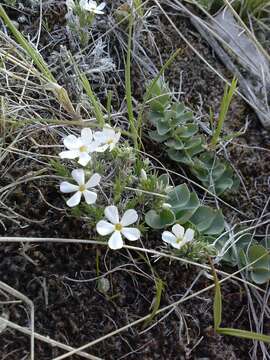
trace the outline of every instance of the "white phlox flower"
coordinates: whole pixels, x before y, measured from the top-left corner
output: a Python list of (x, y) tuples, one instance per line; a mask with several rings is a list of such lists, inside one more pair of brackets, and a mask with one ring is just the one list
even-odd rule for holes
[(172, 232), (168, 231), (164, 231), (162, 234), (162, 240), (177, 249), (179, 249), (186, 244), (190, 242), (194, 239), (194, 233), (195, 233), (193, 229), (189, 228), (185, 231), (184, 227), (178, 224), (175, 224), (172, 228)]
[(81, 136), (77, 137), (73, 135), (69, 135), (64, 138), (64, 145), (69, 150), (64, 151), (59, 154), (60, 158), (74, 159), (79, 158), (78, 163), (83, 166), (87, 165), (91, 159), (91, 155), (90, 154), (94, 152), (98, 146), (98, 142), (94, 141), (92, 130), (89, 128), (83, 128), (81, 131)]
[(107, 3), (103, 2), (99, 5), (98, 6), (96, 1), (88, 0), (80, 0), (80, 4), (79, 2), (80, 7), (84, 10), (92, 13), (97, 15), (101, 15), (104, 14), (103, 8), (104, 9), (106, 5), (106, 4)]
[(66, 202), (69, 207), (74, 207), (80, 203), (82, 194), (87, 204), (95, 204), (97, 197), (97, 193), (92, 190), (99, 184), (101, 177), (98, 173), (93, 174), (87, 182), (85, 182), (85, 173), (83, 169), (74, 169), (71, 174), (77, 185), (75, 185), (65, 181), (60, 184), (60, 191), (64, 193), (71, 193), (75, 192), (75, 194)]
[(112, 151), (113, 149), (119, 141), (121, 136), (121, 132), (117, 132), (109, 125), (104, 126), (104, 127), (102, 131), (97, 131), (94, 136), (96, 141), (99, 145), (97, 149), (95, 150), (98, 152), (103, 152), (107, 150)]
[(134, 209), (130, 209), (125, 212), (121, 220), (120, 220), (118, 211), (117, 207), (112, 205), (106, 207), (104, 213), (106, 217), (109, 221), (102, 220), (97, 223), (96, 227), (97, 233), (103, 236), (111, 234), (108, 243), (109, 247), (114, 250), (122, 248), (124, 243), (123, 240), (122, 235), (130, 241), (134, 241), (139, 239), (141, 235), (139, 229), (128, 226), (134, 224), (138, 219), (138, 214)]
[(72, 11), (75, 7), (75, 4), (73, 0), (66, 0), (66, 4), (68, 11)]

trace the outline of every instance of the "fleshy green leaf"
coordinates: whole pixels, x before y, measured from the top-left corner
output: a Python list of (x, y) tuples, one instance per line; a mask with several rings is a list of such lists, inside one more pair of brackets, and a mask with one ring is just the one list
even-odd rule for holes
[(194, 224), (199, 232), (209, 235), (214, 235), (219, 234), (223, 231), (224, 227), (224, 219), (222, 214), (221, 211), (218, 211), (206, 206), (200, 206), (190, 220), (190, 222)]
[(154, 210), (151, 210), (146, 213), (145, 217), (145, 221), (147, 225), (154, 229), (161, 229), (165, 227), (165, 226), (172, 225), (175, 221), (175, 216), (173, 212), (169, 209), (162, 209), (160, 213), (158, 213)]

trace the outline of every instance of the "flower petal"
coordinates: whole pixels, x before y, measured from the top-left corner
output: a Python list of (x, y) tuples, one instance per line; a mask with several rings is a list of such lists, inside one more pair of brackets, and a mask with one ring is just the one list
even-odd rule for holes
[(60, 187), (60, 191), (64, 193), (69, 193), (77, 191), (79, 187), (78, 186), (65, 181), (63, 182), (61, 182)]
[(193, 240), (194, 236), (195, 233), (193, 229), (189, 228), (188, 228), (185, 233), (183, 240), (183, 242), (188, 243), (186, 242), (191, 242)]
[(90, 204), (94, 204), (95, 203), (97, 198), (97, 194), (94, 192), (88, 190), (84, 190), (86, 191), (83, 191), (83, 193), (86, 203), (90, 205)]
[(77, 149), (79, 146), (79, 140), (76, 136), (72, 135), (67, 135), (69, 136), (65, 137), (63, 141), (66, 148), (70, 150)]
[(162, 240), (167, 243), (172, 245), (172, 244), (176, 243), (176, 237), (173, 233), (168, 231), (164, 231), (162, 234)]
[(101, 178), (100, 174), (96, 173), (92, 175), (90, 179), (89, 179), (85, 185), (87, 189), (95, 187), (100, 183)]
[(75, 8), (75, 4), (73, 0), (66, 0), (66, 5), (68, 9), (69, 10), (73, 10)]
[(82, 152), (81, 154), (80, 152), (78, 163), (83, 166), (86, 166), (89, 162), (91, 160), (91, 156), (86, 152)]
[(80, 3), (79, 4), (81, 8), (84, 8), (86, 5), (87, 7), (88, 1), (86, 0), (80, 0)]
[(175, 248), (179, 250), (184, 244), (183, 241), (181, 241), (179, 242), (171, 243), (170, 245)]
[(98, 15), (103, 15), (104, 13), (104, 12), (97, 9), (96, 8), (93, 12)]
[(102, 4), (101, 2), (101, 4), (97, 6), (97, 10), (103, 10), (105, 8), (106, 4), (104, 1)]
[(138, 216), (137, 212), (133, 209), (126, 210), (120, 222), (124, 227), (127, 226), (128, 226), (134, 223), (138, 220)]
[(98, 146), (95, 151), (98, 152), (104, 152), (109, 148), (109, 144), (104, 144), (106, 145)]
[(84, 185), (85, 183), (85, 174), (83, 169), (74, 169), (71, 174), (73, 178), (78, 184), (79, 185)]
[(75, 193), (66, 203), (69, 207), (74, 207), (80, 203), (81, 197), (81, 192), (79, 191)]
[(115, 135), (115, 140), (114, 138), (115, 142), (116, 143), (120, 140), (121, 136), (121, 133), (120, 132), (116, 132)]
[(172, 231), (178, 239), (182, 239), (184, 235), (185, 231), (184, 227), (178, 224), (176, 224), (172, 227)]
[(106, 235), (111, 234), (114, 230), (114, 225), (106, 221), (102, 220), (96, 224), (96, 229), (98, 233), (99, 234), (103, 236)]
[(112, 249), (114, 250), (121, 249), (123, 246), (123, 240), (120, 232), (119, 231), (115, 231), (111, 236), (108, 242), (108, 246)]
[(139, 230), (140, 229), (134, 228), (124, 227), (121, 231), (122, 233), (128, 240), (133, 241), (137, 240), (139, 239), (141, 234)]
[(81, 131), (81, 141), (82, 141), (84, 145), (88, 145), (92, 143), (93, 139), (93, 134), (91, 129), (89, 128), (83, 128)]
[(102, 131), (104, 136), (107, 138), (113, 138), (115, 134), (115, 133), (114, 129), (110, 126), (108, 125), (106, 125), (104, 126)]
[(69, 151), (64, 151), (60, 153), (59, 154), (60, 158), (63, 159), (67, 158), (68, 159), (74, 159), (79, 156), (79, 151), (77, 150), (67, 150)]
[(119, 215), (118, 210), (116, 206), (111, 205), (106, 207), (104, 212), (106, 217), (112, 224), (116, 224), (119, 223)]
[(87, 145), (88, 149), (88, 153), (92, 153), (96, 151), (97, 151), (98, 147), (100, 146), (100, 142), (96, 140), (95, 140), (91, 142), (92, 143)]

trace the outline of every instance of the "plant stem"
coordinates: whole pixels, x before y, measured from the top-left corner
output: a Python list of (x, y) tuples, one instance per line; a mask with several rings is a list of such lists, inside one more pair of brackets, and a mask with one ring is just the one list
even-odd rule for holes
[(134, 116), (133, 111), (132, 100), (131, 79), (131, 49), (132, 41), (133, 19), (133, 15), (131, 14), (129, 21), (128, 45), (126, 61), (125, 72), (125, 88), (126, 94), (127, 108), (130, 127), (135, 149), (138, 150), (138, 135), (139, 129), (136, 129)]
[(211, 142), (211, 148), (216, 148), (217, 143), (218, 143), (223, 126), (226, 116), (228, 112), (231, 101), (237, 85), (237, 79), (235, 78), (234, 77), (229, 88), (227, 84), (226, 83), (220, 111), (219, 116), (217, 122), (217, 126), (215, 130), (214, 131)]

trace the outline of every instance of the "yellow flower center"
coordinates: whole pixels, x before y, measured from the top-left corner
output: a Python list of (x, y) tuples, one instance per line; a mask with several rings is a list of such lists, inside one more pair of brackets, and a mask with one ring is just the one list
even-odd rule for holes
[(82, 192), (86, 190), (86, 189), (85, 185), (80, 185), (79, 187), (79, 191)]
[(176, 240), (176, 243), (180, 243), (183, 239), (182, 237), (178, 237)]
[(121, 231), (123, 227), (120, 223), (116, 224), (115, 225), (115, 230), (117, 231)]
[(81, 152), (87, 152), (87, 147), (84, 145), (80, 147), (79, 150)]
[(113, 139), (112, 138), (108, 140), (107, 141), (108, 146), (109, 145), (113, 143)]

